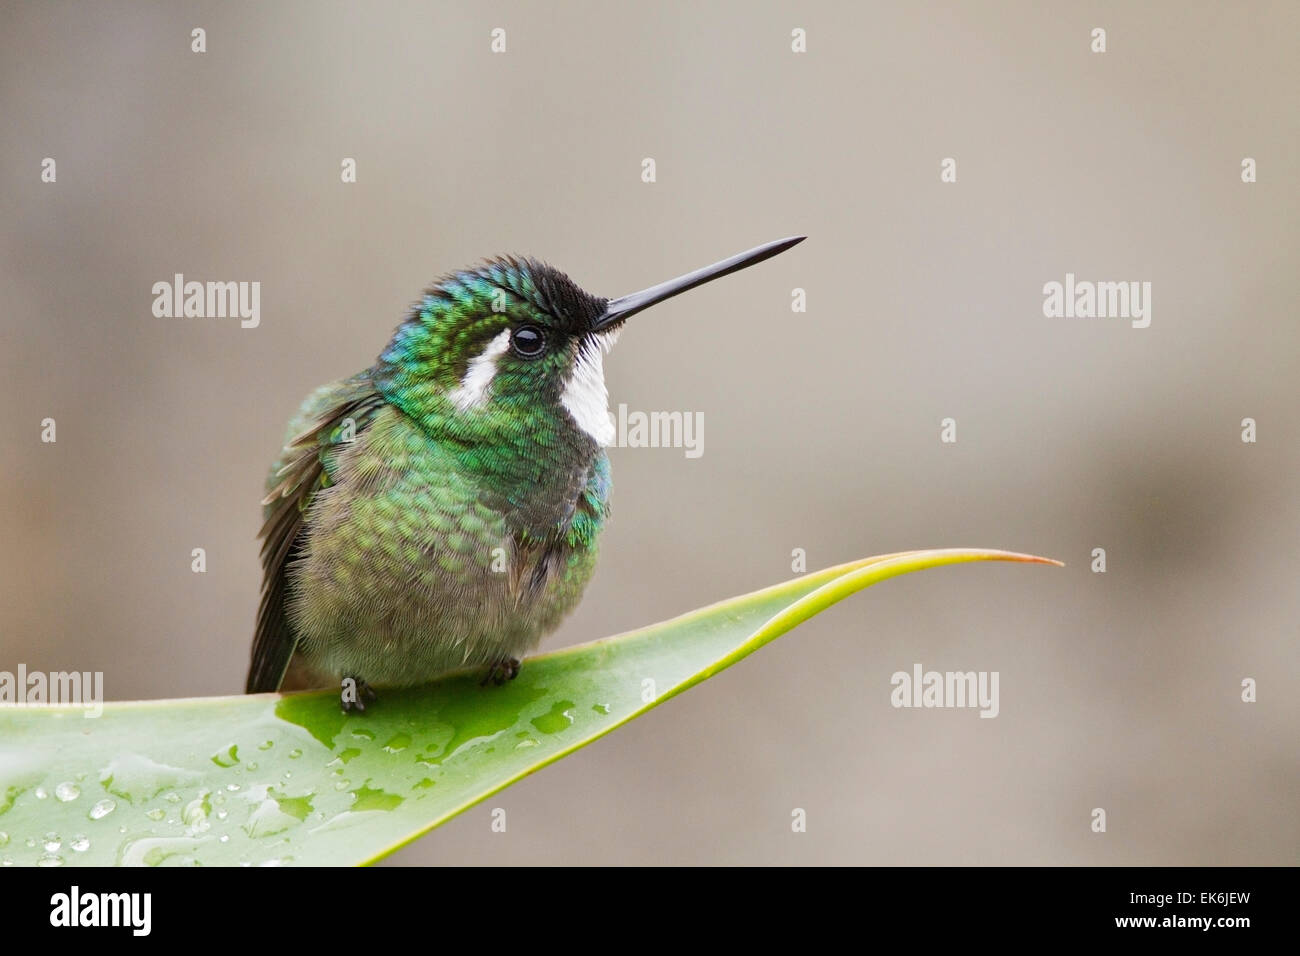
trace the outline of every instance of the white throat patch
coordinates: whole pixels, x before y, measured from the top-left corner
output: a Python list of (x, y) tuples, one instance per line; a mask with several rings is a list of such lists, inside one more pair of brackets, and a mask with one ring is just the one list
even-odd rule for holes
[(490, 387), (497, 370), (497, 359), (509, 349), (511, 332), (506, 329), (492, 339), (482, 352), (470, 361), (459, 386), (448, 394), (448, 398), (463, 411), (482, 404), (487, 400)]
[(615, 440), (616, 430), (608, 408), (608, 394), (603, 373), (603, 352), (612, 347), (617, 333), (604, 333), (595, 340), (588, 339), (583, 342), (562, 395), (561, 402), (576, 424), (600, 446), (608, 446)]

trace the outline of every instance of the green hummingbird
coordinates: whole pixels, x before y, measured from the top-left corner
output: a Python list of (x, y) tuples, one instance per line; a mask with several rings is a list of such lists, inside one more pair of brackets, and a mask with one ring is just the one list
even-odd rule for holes
[(595, 567), (598, 537), (609, 513), (611, 477), (606, 448), (615, 438), (601, 360), (629, 317), (669, 298), (777, 255), (805, 238), (791, 237), (766, 244), (631, 295), (610, 300), (587, 293), (563, 273), (531, 258), (504, 257), (443, 277), (415, 304), (371, 369), (313, 391), (290, 423), (282, 455), (272, 467), (263, 504), (263, 584), (246, 690), (250, 694), (294, 687), (341, 685), (344, 710), (361, 709), (375, 696), (370, 684), (406, 686), (466, 667), (486, 667), (486, 682), (499, 684), (517, 675), (521, 659), (575, 607)]

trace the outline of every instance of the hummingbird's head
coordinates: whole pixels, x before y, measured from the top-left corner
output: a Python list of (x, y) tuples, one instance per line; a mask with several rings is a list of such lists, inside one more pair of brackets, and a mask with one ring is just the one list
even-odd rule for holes
[(396, 331), (372, 373), (381, 394), (416, 419), (469, 441), (525, 424), (603, 447), (615, 439), (601, 360), (630, 316), (672, 296), (780, 253), (803, 240), (803, 236), (773, 242), (648, 289), (613, 300), (589, 294), (558, 269), (529, 258), (504, 257), (446, 276), (429, 289)]

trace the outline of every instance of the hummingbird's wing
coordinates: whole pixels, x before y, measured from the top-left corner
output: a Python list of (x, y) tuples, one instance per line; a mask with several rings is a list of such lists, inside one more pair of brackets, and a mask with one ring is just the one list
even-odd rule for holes
[(288, 566), (302, 547), (304, 516), (315, 492), (331, 485), (330, 462), (339, 445), (350, 443), (366, 428), (384, 403), (367, 376), (359, 376), (320, 390), (308, 399), (298, 420), (308, 422), (308, 427), (288, 442), (270, 480), (271, 490), (263, 500), (265, 522), (258, 536), (264, 539), (261, 551), (264, 579), (245, 693), (256, 693), (278, 690), (298, 642), (289, 625), (285, 604)]

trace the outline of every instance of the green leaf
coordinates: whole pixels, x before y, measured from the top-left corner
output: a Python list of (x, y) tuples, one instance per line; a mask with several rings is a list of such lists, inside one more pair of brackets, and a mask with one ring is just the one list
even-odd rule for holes
[(333, 864), (374, 862), (489, 796), (719, 672), (842, 598), (888, 577), (941, 565), (986, 560), (1059, 563), (1009, 552), (956, 549), (898, 553), (834, 567), (632, 632), (528, 659), (516, 680), (502, 687), (479, 687), (479, 674), (459, 673), (418, 688), (386, 691), (365, 714), (343, 715), (335, 692), (109, 703), (95, 720), (74, 706), (0, 707), (0, 862), (19, 864), (139, 865)]

